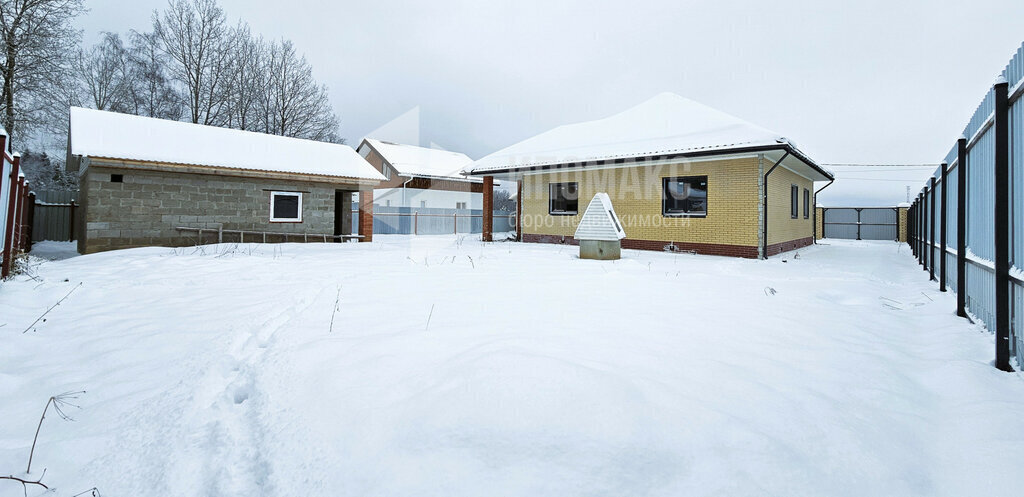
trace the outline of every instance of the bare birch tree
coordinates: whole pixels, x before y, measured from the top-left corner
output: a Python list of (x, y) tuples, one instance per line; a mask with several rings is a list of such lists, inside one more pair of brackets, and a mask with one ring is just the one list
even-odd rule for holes
[(49, 97), (55, 93), (63, 93), (65, 89), (57, 88), (67, 83), (80, 40), (80, 32), (73, 27), (72, 21), (85, 10), (82, 0), (0, 0), (0, 41), (3, 51), (0, 68), (3, 78), (3, 87), (0, 93), (0, 108), (2, 112), (3, 125), (12, 138), (23, 138), (44, 123)]
[(330, 103), (327, 87), (318, 85), (313, 75), (311, 67), (305, 57), (298, 55), (291, 41), (285, 40), (279, 43), (272, 43), (269, 49), (265, 71), (268, 80), (264, 90), (265, 94), (259, 101), (263, 132), (322, 141), (341, 142), (338, 133), (339, 123)]
[(168, 6), (162, 13), (154, 12), (153, 19), (154, 32), (161, 42), (163, 50), (170, 61), (170, 74), (183, 86), (188, 116), (191, 122), (209, 125), (222, 125), (226, 123), (229, 106), (224, 98), (230, 78), (230, 49), (231, 35), (224, 12), (214, 0), (169, 0)]
[(133, 31), (130, 35), (130, 45), (128, 51), (128, 61), (127, 111), (137, 115), (166, 119), (179, 120), (183, 114), (183, 99), (174, 86), (167, 69), (169, 62), (161, 47), (161, 42), (155, 33), (141, 33)]
[(99, 110), (109, 110), (119, 112), (127, 112), (130, 80), (128, 61), (128, 54), (119, 35), (112, 33), (103, 33), (101, 40), (91, 48), (80, 51), (77, 59), (76, 70), (92, 107)]
[(229, 103), (229, 109), (227, 126), (244, 130), (258, 130), (257, 102), (261, 94), (265, 91), (267, 80), (264, 72), (267, 54), (266, 44), (262, 38), (253, 38), (248, 24), (240, 23), (232, 32), (230, 49), (231, 53), (229, 71), (230, 77), (225, 98)]

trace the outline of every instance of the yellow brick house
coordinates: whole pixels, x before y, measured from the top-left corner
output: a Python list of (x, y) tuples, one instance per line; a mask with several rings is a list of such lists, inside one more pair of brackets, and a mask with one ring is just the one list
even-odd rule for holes
[(680, 251), (754, 258), (774, 255), (814, 243), (816, 182), (832, 182), (833, 175), (816, 164), (788, 138), (675, 94), (663, 93), (627, 111), (599, 120), (561, 126), (486, 156), (463, 169), (468, 174), (519, 182), (520, 216), (517, 237), (525, 242), (576, 243), (572, 236), (588, 203), (598, 192), (607, 192), (626, 233), (623, 248)]

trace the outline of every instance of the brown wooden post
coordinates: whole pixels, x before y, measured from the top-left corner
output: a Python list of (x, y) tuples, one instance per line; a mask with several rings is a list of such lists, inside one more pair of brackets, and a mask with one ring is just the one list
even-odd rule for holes
[(34, 192), (29, 192), (26, 201), (26, 248), (30, 251), (33, 241), (33, 233), (34, 219), (36, 195)]
[(359, 221), (358, 232), (362, 237), (359, 241), (366, 242), (371, 242), (373, 234), (373, 189), (361, 190), (359, 193), (359, 209), (358, 213)]
[(483, 196), (483, 212), (482, 241), (487, 242), (492, 241), (493, 221), (493, 176), (485, 176), (483, 179), (483, 188), (482, 192)]
[(75, 241), (75, 221), (76, 203), (73, 198), (70, 203), (69, 228), (69, 241)]
[(414, 213), (414, 235), (418, 235), (418, 211), (417, 211), (415, 212)]
[(518, 183), (517, 189), (516, 210), (516, 240), (522, 242), (522, 217), (523, 195), (523, 181), (522, 177)]
[[(14, 157), (13, 164), (9, 181), (9, 196), (7, 221), (5, 229), (5, 241), (3, 249), (3, 262), (0, 268), (0, 276), (5, 278), (10, 274), (14, 252), (14, 241), (15, 215), (17, 211), (18, 179), (20, 161), (20, 157)], [(4, 155), (6, 156), (6, 151), (0, 151)]]

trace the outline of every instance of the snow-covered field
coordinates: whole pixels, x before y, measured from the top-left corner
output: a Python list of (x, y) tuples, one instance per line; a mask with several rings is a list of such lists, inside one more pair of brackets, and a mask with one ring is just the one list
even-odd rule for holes
[[(43, 422), (32, 470), (65, 497), (96, 485), (104, 496), (734, 495), (1021, 495), (1020, 451), (1024, 440), (1024, 378), (992, 368), (993, 337), (953, 315), (953, 294), (940, 294), (901, 244), (835, 241), (764, 261), (631, 251), (619, 262), (579, 261), (574, 247), (508, 243), (482, 244), (469, 237), (378, 236), (372, 244), (295, 244), (133, 249), (48, 262), (0, 287), (0, 475), (22, 472), (41, 410), (51, 394), (86, 389), (67, 422), (52, 414)], [(22, 330), (80, 283), (68, 298), (26, 333)], [(0, 479), (0, 496), (21, 495), (22, 486)]]

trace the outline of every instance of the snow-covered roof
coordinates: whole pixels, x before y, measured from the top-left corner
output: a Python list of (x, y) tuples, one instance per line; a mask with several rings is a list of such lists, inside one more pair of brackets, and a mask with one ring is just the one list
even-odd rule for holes
[(622, 226), (614, 211), (611, 200), (607, 193), (597, 193), (591, 201), (580, 222), (574, 235), (575, 240), (617, 241), (627, 237)]
[(475, 162), (466, 168), (466, 173), (475, 174), (584, 162), (718, 151), (726, 153), (732, 150), (765, 147), (787, 148), (809, 162), (793, 143), (783, 136), (728, 114), (672, 93), (662, 93), (634, 107), (604, 119), (561, 126), (495, 152)]
[(472, 163), (472, 159), (462, 153), (397, 143), (369, 138), (363, 140), (374, 149), (402, 176), (417, 176), (458, 179), (463, 180), (468, 179), (460, 172), (467, 166)]
[(386, 179), (349, 146), (238, 130), (89, 109), (72, 107), (70, 111), (70, 153), (76, 156), (117, 159), (262, 171), (317, 175), (379, 181)]

